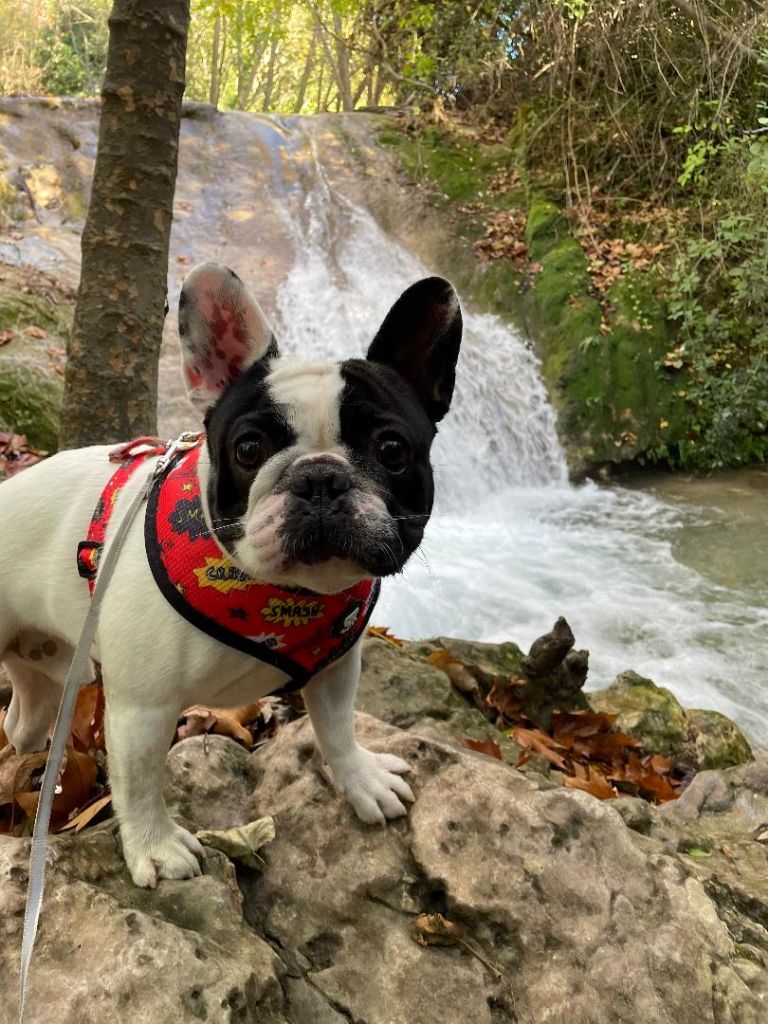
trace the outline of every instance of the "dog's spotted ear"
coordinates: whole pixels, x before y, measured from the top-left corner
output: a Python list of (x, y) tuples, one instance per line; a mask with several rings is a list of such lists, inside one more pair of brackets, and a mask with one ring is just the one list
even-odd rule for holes
[(415, 283), (401, 295), (385, 318), (367, 353), (368, 360), (390, 366), (410, 385), (434, 423), (439, 422), (449, 409), (455, 381), (455, 371), (462, 335), (462, 317), (457, 293), (449, 282), (439, 277), (431, 277)]
[(252, 364), (268, 355), (277, 355), (277, 345), (271, 328), (261, 308), (236, 274), (231, 270), (215, 262), (206, 262), (195, 267), (184, 281), (179, 300), (179, 330), (182, 352), (183, 371), (188, 395), (193, 400), (208, 406), (215, 402), (237, 376)]

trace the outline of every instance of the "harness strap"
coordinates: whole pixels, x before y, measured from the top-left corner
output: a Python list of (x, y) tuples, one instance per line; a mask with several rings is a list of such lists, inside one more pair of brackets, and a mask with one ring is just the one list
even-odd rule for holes
[(86, 539), (80, 542), (77, 549), (77, 566), (80, 576), (87, 580), (90, 593), (93, 597), (95, 581), (98, 573), (99, 561), (107, 531), (118, 495), (142, 460), (151, 454), (159, 454), (165, 451), (164, 447), (146, 450), (130, 457), (112, 474), (103, 491), (92, 517)]

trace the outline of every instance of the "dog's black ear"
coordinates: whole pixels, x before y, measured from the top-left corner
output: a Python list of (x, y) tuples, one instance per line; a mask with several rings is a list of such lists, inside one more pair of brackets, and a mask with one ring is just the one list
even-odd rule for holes
[(367, 353), (368, 360), (390, 366), (410, 385), (434, 423), (439, 422), (449, 409), (455, 381), (455, 371), (462, 335), (462, 316), (457, 294), (450, 283), (440, 277), (431, 277), (415, 283), (401, 295), (385, 318)]
[(267, 355), (277, 355), (277, 347), (272, 330), (261, 308), (236, 274), (231, 270), (215, 262), (206, 262), (195, 267), (184, 281), (179, 300), (179, 324), (184, 376), (189, 397), (207, 406), (216, 401), (233, 380), (250, 365)]

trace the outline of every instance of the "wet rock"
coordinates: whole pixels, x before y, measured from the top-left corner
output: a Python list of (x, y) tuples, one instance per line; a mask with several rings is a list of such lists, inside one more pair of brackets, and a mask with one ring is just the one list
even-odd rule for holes
[(718, 712), (684, 709), (670, 691), (630, 670), (621, 674), (611, 686), (588, 694), (589, 703), (595, 710), (618, 715), (615, 727), (643, 741), (646, 751), (672, 757), (697, 770), (707, 768), (725, 768), (751, 759), (752, 753), (748, 742), (736, 725)]
[[(544, 790), (499, 762), (462, 753), (358, 715), (359, 736), (369, 746), (405, 757), (412, 766), (412, 783), (417, 799), (408, 817), (380, 829), (366, 826), (334, 795), (314, 753), (309, 724), (305, 719), (283, 728), (269, 748), (253, 755), (261, 775), (248, 815), (274, 814), (277, 839), (265, 849), (265, 871), (244, 880), (247, 918), (295, 963), (306, 962), (305, 977), (315, 994), (345, 1019), (381, 1024), (412, 1020), (427, 1024), (596, 1021), (612, 1024), (627, 1020), (677, 1024), (757, 1023), (763, 1019), (766, 970), (736, 971), (737, 945), (705, 889), (676, 858), (661, 855), (654, 840), (632, 833), (609, 804), (564, 788)], [(465, 947), (420, 947), (411, 939), (411, 918), (419, 912), (441, 913), (462, 927), (469, 944), (502, 975), (501, 980)]]
[[(182, 881), (162, 881), (156, 891), (135, 889), (119, 855), (113, 822), (73, 838), (55, 838), (39, 932), (31, 972), (27, 1008), (29, 1021), (54, 1020), (63, 1024), (100, 1024), (107, 1020), (128, 1024), (155, 1024), (159, 1021), (228, 1023), (258, 1019), (261, 1024), (284, 1024), (281, 963), (267, 943), (250, 930), (242, 918), (241, 899), (230, 862), (211, 851), (203, 877)], [(3, 937), (0, 952), (1, 1020), (16, 1021), (19, 953), (21, 943), (29, 841), (0, 836), (0, 915)]]

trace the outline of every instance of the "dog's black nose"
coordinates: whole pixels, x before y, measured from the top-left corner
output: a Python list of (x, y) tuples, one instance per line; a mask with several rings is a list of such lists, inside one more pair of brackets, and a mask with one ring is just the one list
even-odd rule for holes
[(341, 462), (318, 462), (306, 462), (297, 468), (291, 476), (290, 488), (294, 495), (313, 505), (328, 504), (351, 489), (351, 473)]

